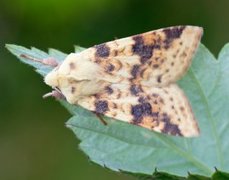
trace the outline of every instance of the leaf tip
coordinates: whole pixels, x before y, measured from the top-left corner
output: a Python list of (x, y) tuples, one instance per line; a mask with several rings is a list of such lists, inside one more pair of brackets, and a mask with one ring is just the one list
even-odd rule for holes
[(10, 51), (10, 49), (14, 46), (16, 45), (13, 44), (5, 44), (5, 48)]

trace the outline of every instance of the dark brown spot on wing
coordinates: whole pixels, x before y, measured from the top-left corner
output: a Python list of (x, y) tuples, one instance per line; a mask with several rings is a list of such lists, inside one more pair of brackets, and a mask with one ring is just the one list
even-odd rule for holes
[(137, 96), (141, 91), (142, 93), (142, 89), (140, 85), (133, 84), (132, 86), (131, 84), (130, 90), (131, 94)]
[(118, 108), (117, 104), (114, 103), (113, 105), (114, 109), (117, 109)]
[(159, 98), (159, 102), (162, 104), (164, 104), (164, 100), (161, 98)]
[(160, 45), (156, 44), (153, 43), (149, 45), (144, 43), (144, 40), (142, 36), (140, 35), (136, 35), (138, 36), (134, 36), (133, 39), (135, 42), (135, 43), (132, 47), (132, 52), (135, 54), (139, 55), (141, 59), (141, 63), (145, 63), (147, 61), (151, 58), (153, 54), (153, 50), (156, 49), (160, 49)]
[(134, 79), (136, 78), (139, 72), (140, 66), (141, 65), (136, 65), (138, 64), (134, 65), (131, 71), (131, 75), (132, 75)]
[(162, 120), (164, 123), (164, 129), (163, 127), (162, 132), (168, 134), (173, 135), (177, 135), (182, 136), (181, 132), (178, 126), (174, 124), (171, 123), (170, 119), (166, 113), (164, 113), (162, 119)]
[(111, 72), (115, 69), (115, 66), (113, 64), (109, 64), (106, 68), (106, 72), (110, 73)]
[(146, 102), (146, 98), (144, 97), (139, 97), (138, 102), (141, 103), (145, 103)]
[(110, 49), (105, 43), (103, 44), (97, 45), (95, 46), (96, 50), (96, 56), (104, 58), (104, 57), (108, 57), (110, 53)]
[(112, 94), (113, 93), (113, 89), (109, 86), (106, 86), (105, 89), (108, 94)]
[(95, 109), (96, 113), (104, 114), (107, 110), (108, 112), (108, 105), (107, 101), (104, 101), (100, 100), (102, 101), (97, 101), (95, 102), (95, 106), (96, 108)]
[(180, 56), (181, 58), (185, 58), (187, 55), (188, 54), (184, 51)]
[(180, 108), (181, 111), (184, 111), (185, 109), (182, 105)]
[(164, 42), (165, 46), (164, 46), (166, 49), (170, 47), (170, 45), (173, 41), (173, 40), (178, 38), (180, 37), (182, 33), (185, 28), (185, 26), (176, 26), (178, 27), (167, 28), (162, 31), (164, 32), (166, 37), (165, 38)]
[(154, 93), (151, 95), (156, 98), (159, 96), (158, 94)]
[(158, 68), (160, 66), (158, 64), (154, 64), (153, 66), (154, 68)]
[(134, 124), (138, 124), (141, 123), (143, 117), (149, 115), (151, 115), (152, 111), (152, 107), (151, 107), (150, 103), (141, 103), (143, 104), (139, 104), (132, 106), (131, 110), (131, 114), (132, 114), (134, 118), (133, 121)]
[(114, 52), (114, 56), (117, 56), (118, 54), (118, 50), (115, 50)]
[(153, 100), (155, 101), (153, 102), (155, 105), (159, 103), (158, 102), (157, 100)]
[(162, 31), (165, 33), (167, 39), (171, 39), (172, 40), (180, 37), (182, 33), (185, 28), (185, 26), (176, 26), (178, 27), (167, 28)]
[(161, 83), (161, 81), (162, 75), (158, 75), (157, 78), (157, 82), (160, 83)]

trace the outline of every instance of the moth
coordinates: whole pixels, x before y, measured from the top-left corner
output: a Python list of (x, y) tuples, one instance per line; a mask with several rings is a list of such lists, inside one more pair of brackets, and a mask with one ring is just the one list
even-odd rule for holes
[(177, 136), (194, 137), (199, 135), (199, 130), (198, 125), (193, 113), (189, 102), (183, 91), (180, 89), (176, 83), (187, 71), (191, 63), (192, 58), (198, 47), (203, 31), (201, 27), (191, 26), (174, 26), (144, 33), (96, 45), (79, 53), (70, 53), (61, 64), (54, 64), (55, 68), (46, 76), (44, 80), (46, 84), (52, 87), (55, 90), (47, 95), (57, 96), (58, 94), (65, 98), (70, 104), (79, 105), (89, 110), (115, 119), (146, 128), (161, 133)]

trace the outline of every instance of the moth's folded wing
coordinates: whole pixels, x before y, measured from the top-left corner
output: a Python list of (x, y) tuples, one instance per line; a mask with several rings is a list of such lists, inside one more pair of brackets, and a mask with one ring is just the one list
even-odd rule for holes
[(166, 28), (153, 31), (125, 38), (112, 41), (98, 45), (83, 51), (84, 56), (89, 56), (92, 61), (100, 65), (101, 69), (101, 78), (111, 82), (118, 81), (129, 81), (130, 79), (143, 85), (152, 85), (161, 87), (178, 80), (187, 70), (191, 62), (191, 60), (199, 44), (202, 34), (202, 28), (194, 26), (176, 26), (174, 27)]
[(166, 28), (153, 31), (105, 43), (98, 45), (83, 51), (83, 54), (87, 56), (94, 62), (100, 65), (101, 69), (101, 77), (107, 81), (114, 82), (129, 81), (129, 79), (139, 82), (143, 85), (163, 86), (176, 81), (186, 72), (191, 62), (191, 60), (199, 44), (202, 34), (202, 28), (194, 26), (176, 26), (174, 27)]
[(193, 113), (191, 109), (190, 105), (186, 97), (181, 89), (177, 85), (173, 84), (166, 87), (160, 88), (149, 88), (138, 85), (123, 85), (117, 84), (105, 88), (101, 93), (89, 97), (83, 98), (79, 100), (78, 104), (85, 108), (95, 112), (100, 113), (113, 118), (150, 129), (159, 132), (167, 134), (188, 137), (193, 137), (199, 135), (199, 129)]

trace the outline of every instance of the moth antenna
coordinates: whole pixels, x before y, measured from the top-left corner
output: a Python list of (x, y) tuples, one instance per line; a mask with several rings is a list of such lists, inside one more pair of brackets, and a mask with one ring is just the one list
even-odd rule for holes
[(39, 59), (23, 54), (21, 54), (20, 57), (31, 60), (35, 62), (39, 62), (39, 63), (53, 67), (57, 67), (59, 64), (55, 58), (51, 57), (43, 59)]
[(53, 97), (53, 92), (48, 92), (50, 93), (47, 93), (42, 96), (44, 99), (49, 97)]
[(43, 95), (43, 98), (52, 97), (56, 98), (57, 100), (61, 100), (65, 99), (65, 97), (60, 91), (55, 89), (56, 90), (54, 90), (51, 92), (47, 93)]

